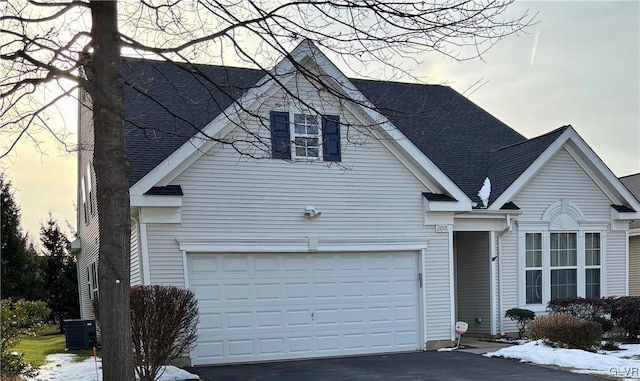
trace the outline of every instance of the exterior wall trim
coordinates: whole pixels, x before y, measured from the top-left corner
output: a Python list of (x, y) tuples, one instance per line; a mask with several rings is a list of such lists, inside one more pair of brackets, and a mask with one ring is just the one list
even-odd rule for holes
[(247, 253), (252, 252), (256, 253), (285, 252), (347, 252), (370, 251), (414, 251), (427, 249), (427, 242), (423, 240), (398, 239), (392, 240), (353, 239), (331, 240), (314, 237), (306, 237), (304, 238), (260, 239), (247, 239), (196, 241), (185, 241), (177, 240), (180, 250), (191, 254), (224, 252), (231, 253)]
[(419, 253), (419, 270), (422, 275), (419, 279), (422, 282), (419, 284), (420, 290), (420, 307), (422, 324), (422, 336), (423, 350), (426, 350), (427, 346), (427, 332), (428, 326), (427, 326), (426, 293), (427, 288), (425, 272), (426, 266), (426, 248), (422, 248)]
[(453, 225), (450, 225), (448, 235), (448, 247), (449, 269), (450, 309), (450, 329), (451, 335), (450, 337), (453, 342), (455, 340), (456, 308), (455, 285), (454, 263), (455, 261), (454, 255), (453, 234)]

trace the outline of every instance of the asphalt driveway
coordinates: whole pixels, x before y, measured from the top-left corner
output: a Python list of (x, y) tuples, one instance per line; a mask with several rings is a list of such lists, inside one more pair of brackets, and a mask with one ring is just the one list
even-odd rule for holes
[(380, 355), (263, 363), (205, 367), (185, 368), (190, 372), (198, 375), (208, 381), (269, 381), (273, 380), (300, 381), (325, 381), (329, 380), (346, 381), (369, 381), (396, 380), (400, 381), (427, 380), (465, 381), (470, 380), (503, 380), (534, 381), (543, 380), (547, 381), (558, 380), (602, 380), (602, 378), (520, 363), (515, 360), (496, 358), (488, 358), (475, 354), (460, 352), (443, 352), (429, 351)]

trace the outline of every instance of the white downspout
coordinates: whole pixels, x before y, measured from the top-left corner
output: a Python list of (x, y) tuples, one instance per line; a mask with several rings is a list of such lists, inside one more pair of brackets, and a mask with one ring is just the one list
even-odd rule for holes
[(503, 288), (502, 255), (502, 236), (508, 231), (512, 229), (511, 217), (508, 213), (506, 216), (505, 227), (503, 230), (498, 233), (497, 238), (498, 243), (497, 247), (498, 265), (497, 272), (498, 270), (498, 311), (499, 331), (501, 336), (505, 335), (504, 329), (503, 318)]

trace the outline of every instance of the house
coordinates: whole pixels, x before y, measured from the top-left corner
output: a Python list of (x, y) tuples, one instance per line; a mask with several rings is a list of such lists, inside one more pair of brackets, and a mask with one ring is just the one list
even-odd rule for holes
[[(629, 239), (629, 296), (640, 296), (640, 219), (630, 222)], [(640, 200), (640, 173), (632, 175), (626, 176), (620, 178), (621, 182), (627, 187), (636, 198)]]
[[(305, 41), (270, 71), (203, 65), (190, 67), (129, 57), (123, 60), (126, 84), (127, 149), (130, 162), (132, 284), (164, 284), (192, 289), (199, 300), (198, 344), (189, 355), (192, 365), (215, 364), (432, 349), (451, 344), (456, 320), (469, 322), (469, 334), (492, 336), (517, 331), (513, 322), (503, 317), (507, 308), (522, 307), (541, 312), (552, 297), (628, 295), (628, 221), (639, 218), (640, 204), (570, 125), (528, 140), (449, 87), (349, 79), (310, 42)], [(79, 275), (83, 319), (91, 316), (90, 299), (97, 297), (97, 223), (91, 150), (79, 153)], [(92, 147), (91, 110), (80, 107), (80, 144)], [(312, 80), (304, 72), (317, 73)]]

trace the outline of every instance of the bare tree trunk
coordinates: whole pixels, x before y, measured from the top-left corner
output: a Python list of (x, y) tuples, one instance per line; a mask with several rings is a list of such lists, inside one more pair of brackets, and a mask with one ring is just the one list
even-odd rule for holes
[(103, 362), (103, 379), (107, 381), (125, 381), (134, 380), (134, 363), (131, 338), (130, 307), (130, 279), (129, 275), (130, 261), (130, 210), (128, 177), (129, 167), (124, 136), (124, 113), (123, 108), (124, 88), (121, 70), (119, 34), (117, 23), (117, 1), (91, 1), (93, 53), (92, 57), (93, 83), (91, 94), (93, 99), (94, 141), (94, 166), (96, 174), (98, 211), (100, 231), (99, 256), (99, 300)]

